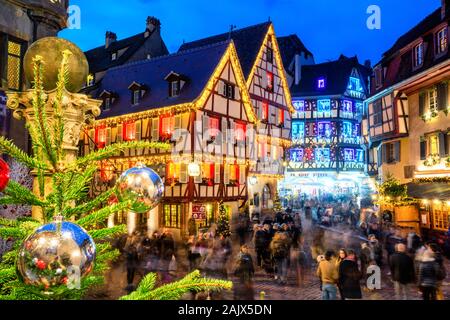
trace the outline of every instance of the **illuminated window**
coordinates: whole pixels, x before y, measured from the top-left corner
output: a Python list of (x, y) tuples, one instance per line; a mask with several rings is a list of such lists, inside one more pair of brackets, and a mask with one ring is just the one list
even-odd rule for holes
[(100, 149), (105, 147), (106, 143), (106, 130), (105, 126), (99, 126), (101, 127), (96, 127), (95, 132), (95, 142), (98, 148)]
[(265, 142), (260, 142), (258, 145), (258, 157), (263, 160), (265, 160), (266, 159), (268, 154), (267, 153), (267, 143)]
[(330, 161), (330, 149), (328, 148), (316, 148), (315, 151), (315, 158), (316, 162), (321, 163)]
[(326, 79), (322, 77), (323, 78), (319, 78), (317, 81), (317, 88), (320, 89), (324, 89), (326, 86)]
[(263, 121), (264, 120), (268, 120), (269, 116), (269, 106), (268, 102), (263, 102), (262, 105), (262, 113), (261, 113)]
[(174, 130), (175, 124), (175, 118), (172, 116), (163, 116), (165, 117), (161, 117), (160, 133), (160, 137), (165, 138), (171, 138), (172, 135)]
[(290, 161), (295, 162), (303, 162), (304, 152), (303, 148), (298, 148), (294, 149), (291, 149), (290, 152)]
[(318, 116), (328, 116), (330, 115), (331, 107), (331, 103), (330, 99), (323, 99), (321, 100), (317, 100), (317, 108)]
[(359, 78), (354, 77), (350, 77), (349, 82), (348, 89), (354, 91), (361, 92), (363, 91), (363, 87), (362, 86)]
[(434, 88), (428, 91), (428, 97), (429, 109), (432, 110), (436, 110), (437, 108), (437, 90), (434, 86)]
[(319, 122), (318, 125), (318, 136), (321, 137), (327, 137), (327, 138), (331, 136), (332, 130), (331, 126), (331, 122), (327, 121), (328, 122)]
[(422, 65), (423, 63), (423, 54), (424, 46), (423, 42), (414, 47), (413, 50), (413, 59), (414, 67), (418, 67)]
[(93, 74), (89, 74), (87, 77), (87, 86), (93, 86), (95, 83), (95, 79)]
[(215, 164), (213, 163), (203, 163), (202, 168), (202, 179), (203, 183), (205, 183), (209, 185), (213, 185), (214, 184), (215, 172)]
[(279, 109), (277, 110), (278, 114), (278, 124), (284, 124), (284, 111), (283, 109)]
[(354, 161), (355, 159), (355, 149), (348, 148), (344, 148), (344, 160), (347, 161)]
[(239, 184), (239, 182), (240, 168), (238, 164), (230, 164), (229, 167), (229, 174), (230, 184)]
[(295, 109), (296, 110), (300, 112), (304, 112), (305, 110), (305, 101), (303, 100), (299, 100), (297, 101), (293, 101), (293, 105)]
[(305, 123), (303, 122), (294, 122), (292, 125), (292, 137), (294, 142), (298, 142), (300, 140), (304, 138), (305, 132)]
[(113, 61), (117, 59), (117, 52), (113, 52), (111, 56), (111, 60), (113, 60)]
[(396, 160), (395, 154), (395, 150), (394, 143), (388, 143), (383, 146), (385, 146), (386, 158), (386, 163), (394, 163)]
[(344, 116), (346, 112), (348, 114), (350, 113), (351, 115), (352, 111), (352, 101), (348, 100), (344, 100), (342, 101), (341, 110), (344, 114)]
[(357, 149), (356, 152), (356, 161), (360, 162), (364, 162), (364, 151), (360, 149)]
[(266, 73), (267, 79), (267, 90), (271, 92), (273, 92), (274, 88), (274, 77), (273, 73), (269, 72)]
[(345, 122), (342, 122), (342, 136), (347, 137), (351, 137), (352, 135), (352, 123), (347, 121), (343, 121)]
[(209, 133), (211, 137), (216, 137), (219, 131), (219, 119), (214, 117), (209, 117), (208, 120), (209, 129)]
[(19, 90), (21, 85), (21, 67), (22, 59), (21, 54), (22, 48), (21, 44), (13, 41), (8, 41), (8, 49), (7, 70), (7, 74), (8, 88), (14, 90)]
[(433, 210), (433, 224), (434, 228), (438, 230), (447, 231), (449, 227), (449, 214), (448, 207), (447, 205), (445, 209), (440, 206), (435, 206), (438, 207)]
[(135, 122), (133, 121), (128, 122), (124, 123), (123, 128), (123, 137), (125, 141), (130, 141), (135, 140), (136, 136), (136, 131)]
[(447, 50), (448, 42), (448, 35), (447, 26), (437, 32), (435, 36), (436, 51), (436, 55), (442, 54), (443, 53)]
[(181, 225), (181, 205), (179, 204), (165, 204), (163, 207), (164, 216), (163, 223), (164, 227), (171, 228), (177, 228), (179, 229)]
[(245, 141), (246, 129), (246, 128), (245, 124), (241, 123), (235, 123), (235, 136), (237, 141)]
[(429, 146), (430, 154), (439, 154), (439, 140), (438, 135), (431, 135), (429, 138)]
[(177, 183), (179, 182), (180, 174), (180, 163), (174, 163), (173, 161), (169, 161), (166, 165), (166, 173), (165, 180), (166, 184), (172, 184)]
[(262, 208), (264, 209), (268, 209), (269, 205), (269, 200), (273, 198), (272, 197), (270, 189), (268, 185), (265, 185), (263, 189), (262, 198)]

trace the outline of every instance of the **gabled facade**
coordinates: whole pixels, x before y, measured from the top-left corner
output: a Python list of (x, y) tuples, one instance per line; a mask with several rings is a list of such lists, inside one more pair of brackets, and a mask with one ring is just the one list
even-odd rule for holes
[(365, 103), (369, 118), (369, 139), (372, 152), (377, 155), (378, 179), (383, 180), (388, 173), (392, 174), (403, 183), (407, 183), (409, 196), (422, 200), (413, 218), (409, 218), (407, 223), (427, 233), (433, 230), (448, 231), (450, 206), (449, 198), (450, 190), (449, 183), (450, 171), (450, 125), (448, 87), (450, 79), (450, 54), (448, 48), (448, 39), (450, 15), (450, 1), (442, 0), (440, 7), (397, 40), (393, 47), (384, 54), (382, 59), (374, 68), (374, 74), (372, 78), (372, 95)]
[(295, 111), (292, 122), (292, 139), (293, 145), (290, 151), (286, 177), (283, 185), (284, 189), (294, 191), (294, 194), (303, 194), (317, 196), (325, 194), (361, 194), (360, 185), (364, 178), (366, 152), (362, 135), (363, 101), (366, 97), (368, 92), (368, 77), (370, 73), (368, 66), (360, 65), (356, 57), (350, 58), (341, 55), (338, 60), (320, 64), (302, 66), (300, 83), (291, 87)]
[(232, 39), (236, 45), (237, 52), (251, 99), (258, 121), (256, 125), (257, 161), (250, 166), (250, 177), (248, 181), (250, 206), (251, 213), (263, 214), (273, 207), (272, 199), (278, 187), (278, 180), (283, 178), (286, 150), (290, 146), (291, 116), (293, 111), (288, 81), (285, 74), (283, 63), (273, 25), (271, 21), (215, 36), (184, 44), (180, 47), (179, 52), (226, 39)]
[[(131, 140), (165, 141), (172, 144), (172, 150), (167, 152), (159, 150), (133, 150), (119, 154), (100, 165), (100, 171), (93, 187), (93, 193), (108, 187), (120, 173), (140, 161), (155, 169), (165, 181), (164, 197), (161, 204), (146, 215), (119, 215), (110, 218), (109, 225), (128, 219), (129, 230), (146, 225), (149, 232), (162, 227), (171, 228), (175, 235), (181, 236), (187, 233), (188, 220), (193, 219), (198, 227), (209, 226), (216, 217), (219, 201), (223, 201), (229, 207), (230, 213), (236, 215), (239, 207), (248, 200), (247, 180), (251, 164), (256, 161), (254, 125), (256, 118), (233, 41), (225, 41), (158, 58), (133, 63), (111, 69), (105, 75), (94, 96), (113, 100), (108, 102), (108, 107), (84, 136), (80, 148), (83, 153), (120, 141)], [(201, 170), (199, 175), (190, 176), (188, 168), (193, 163), (198, 164)]]

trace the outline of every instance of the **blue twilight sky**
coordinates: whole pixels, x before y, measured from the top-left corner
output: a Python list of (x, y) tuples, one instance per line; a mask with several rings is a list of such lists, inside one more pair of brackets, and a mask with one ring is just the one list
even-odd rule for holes
[[(253, 0), (126, 0), (70, 0), (70, 5), (79, 5), (81, 12), (81, 29), (63, 30), (59, 36), (69, 39), (85, 50), (104, 44), (104, 37), (107, 30), (115, 32), (120, 39), (145, 31), (145, 21), (147, 16), (155, 16), (161, 20), (163, 38), (170, 52), (175, 52), (184, 40), (189, 41), (228, 31), (232, 23), (239, 28), (266, 21), (270, 18), (274, 23), (276, 35), (297, 34), (314, 56), (317, 63), (335, 59), (342, 53), (348, 56), (357, 55), (361, 63), (366, 59), (372, 60), (372, 65), (380, 60), (382, 53), (391, 47), (396, 39), (441, 5), (439, 0)], [(381, 30), (369, 30), (365, 24), (369, 16), (366, 11), (370, 5), (378, 5), (381, 10)]]

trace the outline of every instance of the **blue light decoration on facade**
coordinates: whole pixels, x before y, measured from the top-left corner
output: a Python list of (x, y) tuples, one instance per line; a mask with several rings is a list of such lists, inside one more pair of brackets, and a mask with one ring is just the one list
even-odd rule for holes
[(304, 155), (304, 151), (303, 148), (295, 148), (290, 150), (290, 161), (295, 162), (293, 163), (303, 162)]
[(294, 109), (297, 111), (299, 111), (304, 112), (305, 110), (305, 101), (303, 100), (296, 100), (292, 102), (293, 104)]
[(348, 121), (343, 121), (342, 124), (342, 136), (345, 137), (351, 137), (352, 135), (352, 123)]
[(303, 122), (293, 122), (292, 125), (292, 137), (293, 143), (300, 143), (303, 139), (305, 135), (305, 123)]
[(331, 137), (332, 131), (331, 121), (326, 121), (324, 122), (318, 122), (318, 137), (323, 137), (327, 138)]
[(351, 100), (342, 100), (341, 105), (340, 112), (340, 116), (342, 117), (349, 118), (353, 118), (353, 104)]
[(364, 161), (364, 151), (361, 149), (357, 149), (356, 152), (356, 161), (360, 163), (363, 163)]
[(320, 99), (322, 100), (317, 100), (317, 116), (320, 117), (330, 117), (331, 115), (331, 100), (329, 99)]
[(325, 163), (330, 162), (330, 149), (328, 148), (316, 148), (315, 151), (315, 161), (318, 163)]
[(318, 77), (317, 84), (317, 89), (325, 89), (326, 87), (326, 79), (324, 77), (320, 77), (319, 79)]
[(349, 148), (344, 148), (344, 160), (350, 162), (355, 161), (355, 149)]
[(359, 78), (351, 76), (349, 79), (349, 82), (347, 87), (347, 91), (349, 95), (355, 98), (364, 99), (364, 89)]

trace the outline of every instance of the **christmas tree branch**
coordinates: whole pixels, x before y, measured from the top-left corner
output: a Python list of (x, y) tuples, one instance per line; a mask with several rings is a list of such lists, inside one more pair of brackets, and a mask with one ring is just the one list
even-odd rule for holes
[(78, 158), (76, 162), (72, 165), (75, 167), (83, 167), (90, 163), (95, 161), (99, 161), (113, 157), (116, 153), (130, 149), (149, 148), (155, 148), (165, 150), (169, 150), (171, 147), (171, 145), (167, 143), (154, 142), (148, 141), (133, 141), (127, 142), (113, 144), (94, 152), (90, 153), (84, 157)]
[(125, 233), (127, 229), (127, 225), (122, 224), (122, 225), (115, 226), (111, 228), (106, 228), (95, 230), (90, 231), (89, 233), (94, 240), (99, 239), (103, 239), (116, 236), (121, 235)]
[(7, 238), (11, 237), (15, 239), (23, 239), (26, 235), (26, 234), (21, 228), (5, 227), (4, 228), (0, 228), (0, 238)]
[(117, 212), (129, 209), (131, 206), (131, 201), (126, 201), (124, 202), (123, 202), (102, 208), (96, 211), (91, 213), (84, 217), (78, 220), (77, 223), (81, 226), (86, 227), (95, 225), (96, 223), (103, 222), (112, 214), (116, 213)]
[(90, 212), (104, 203), (116, 192), (116, 188), (114, 187), (101, 194), (92, 200), (83, 204), (77, 206), (73, 208), (67, 207), (63, 212), (63, 216), (67, 217), (71, 217), (76, 215), (80, 215), (86, 213), (86, 212)]
[(0, 204), (17, 204), (30, 205), (39, 206), (43, 207), (47, 205), (47, 203), (39, 199), (33, 194), (31, 190), (12, 180), (11, 179), (3, 193), (7, 196), (0, 199)]
[(0, 153), (4, 153), (8, 155), (21, 163), (32, 169), (39, 168), (46, 169), (46, 165), (37, 161), (37, 160), (29, 156), (24, 152), (16, 146), (15, 146), (13, 142), (9, 140), (2, 136), (0, 136)]

